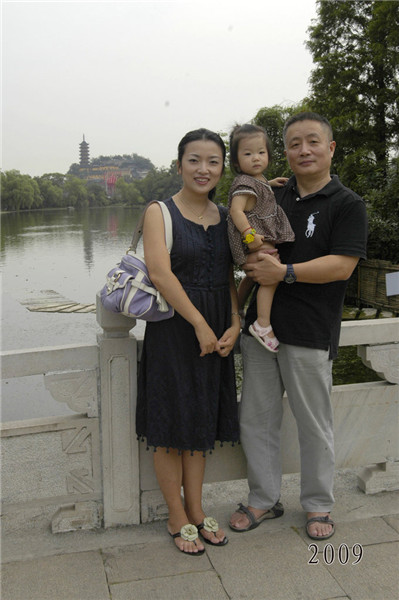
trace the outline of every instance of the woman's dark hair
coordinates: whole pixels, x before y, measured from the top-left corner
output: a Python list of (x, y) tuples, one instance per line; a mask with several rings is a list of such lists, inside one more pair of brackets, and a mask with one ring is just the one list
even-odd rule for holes
[[(191, 142), (200, 140), (211, 141), (217, 144), (220, 148), (222, 152), (223, 161), (222, 170), (222, 174), (224, 171), (226, 152), (225, 144), (219, 134), (216, 133), (205, 128), (202, 128), (188, 132), (184, 137), (183, 137), (178, 146), (178, 163), (181, 164), (184, 153), (187, 145)], [(217, 188), (213, 188), (208, 195), (209, 199), (213, 200)]]
[(238, 161), (238, 152), (239, 142), (244, 138), (251, 135), (260, 134), (264, 135), (269, 162), (270, 163), (272, 159), (272, 146), (271, 141), (263, 127), (251, 124), (245, 124), (243, 125), (236, 125), (233, 129), (230, 135), (229, 146), (230, 144), (230, 154), (229, 159), (231, 171), (235, 174), (239, 174), (240, 172)]

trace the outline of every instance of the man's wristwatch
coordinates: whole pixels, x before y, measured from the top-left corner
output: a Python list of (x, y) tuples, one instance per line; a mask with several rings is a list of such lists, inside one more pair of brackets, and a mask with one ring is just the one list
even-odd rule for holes
[(291, 284), (295, 282), (297, 278), (296, 277), (293, 266), (292, 264), (288, 264), (286, 265), (287, 269), (286, 274), (284, 277), (283, 281), (288, 284)]

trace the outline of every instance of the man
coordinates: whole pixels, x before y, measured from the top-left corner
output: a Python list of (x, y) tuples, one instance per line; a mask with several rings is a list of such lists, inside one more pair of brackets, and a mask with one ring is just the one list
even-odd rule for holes
[(258, 262), (244, 265), (247, 274), (261, 285), (279, 284), (273, 302), (271, 322), (280, 344), (278, 354), (272, 354), (248, 333), (248, 328), (255, 318), (256, 304), (253, 297), (247, 312), (241, 343), (244, 367), (244, 376), (240, 414), (241, 440), (248, 464), (249, 501), (247, 507), (242, 505), (231, 517), (230, 526), (235, 531), (247, 531), (256, 527), (264, 520), (281, 516), (285, 510), (279, 501), (281, 482), (280, 436), (282, 416), (282, 396), (285, 390), (298, 427), (301, 463), (301, 505), (307, 514), (306, 529), (308, 536), (317, 540), (330, 538), (334, 533), (334, 523), (329, 516), (333, 506), (334, 450), (332, 411), (330, 397), (332, 382), (332, 361), (337, 355), (343, 303), (347, 281), (361, 257), (366, 259), (367, 223), (365, 204), (359, 196), (341, 184), (337, 176), (329, 174), (335, 147), (331, 125), (325, 118), (315, 113), (304, 112), (293, 116), (285, 124), (283, 133), (286, 157), (294, 174), (284, 188), (274, 189), (277, 200), (287, 214), (295, 234), (295, 242), (279, 246), (280, 262), (272, 255), (259, 255)]

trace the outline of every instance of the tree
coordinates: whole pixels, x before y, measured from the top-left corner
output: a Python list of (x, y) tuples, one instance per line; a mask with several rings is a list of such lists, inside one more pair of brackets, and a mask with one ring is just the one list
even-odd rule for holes
[(124, 204), (135, 206), (144, 204), (144, 200), (139, 191), (135, 183), (131, 182), (131, 183), (126, 182), (123, 178), (119, 178), (115, 185), (115, 200)]
[(392, 263), (399, 264), (399, 246), (398, 241), (399, 219), (399, 158), (395, 158), (389, 165), (386, 180), (384, 188), (380, 190), (370, 189), (364, 196), (368, 206), (369, 228), (368, 248), (367, 252), (369, 258), (373, 258), (391, 261)]
[(311, 91), (310, 104), (313, 110), (326, 116), (332, 124), (337, 145), (334, 161), (334, 166), (344, 183), (361, 194), (365, 193), (364, 185), (382, 188), (386, 177), (392, 152), (397, 153), (399, 134), (399, 3), (395, 1), (353, 0), (338, 1), (332, 0), (317, 0), (317, 19), (309, 29), (310, 38), (307, 45), (311, 52), (315, 66), (310, 77)]
[(89, 200), (86, 182), (76, 177), (68, 176), (64, 187), (64, 191), (67, 201), (67, 205), (72, 206), (78, 208), (83, 208), (89, 206)]
[(135, 182), (136, 186), (139, 190), (147, 203), (154, 200), (160, 201), (166, 199), (176, 193), (179, 189), (181, 185), (181, 178), (177, 171), (177, 161), (173, 161), (168, 169), (154, 169), (147, 174), (143, 179)]
[(61, 207), (64, 205), (63, 188), (53, 182), (48, 176), (44, 175), (44, 176), (34, 178), (37, 183), (40, 190), (41, 195), (43, 199), (43, 208), (54, 207)]
[(87, 185), (88, 199), (90, 206), (105, 206), (109, 204), (109, 200), (105, 191), (104, 187), (96, 183), (90, 183), (90, 181)]
[(68, 171), (68, 175), (72, 175), (76, 177), (80, 177), (82, 169), (78, 163), (73, 163), (70, 167)]
[(16, 170), (12, 170), (1, 174), (2, 202), (2, 206), (3, 210), (28, 210), (34, 208), (38, 208), (42, 205), (43, 199), (37, 182), (28, 175), (25, 175)]

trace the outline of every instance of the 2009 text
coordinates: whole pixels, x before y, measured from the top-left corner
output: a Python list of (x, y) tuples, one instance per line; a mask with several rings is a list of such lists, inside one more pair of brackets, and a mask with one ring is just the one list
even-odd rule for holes
[[(322, 551), (322, 559), (326, 565), (332, 565), (337, 559), (340, 565), (346, 565), (350, 563), (354, 565), (358, 564), (363, 558), (363, 548), (361, 544), (355, 543), (350, 549), (348, 545), (344, 543), (341, 543), (337, 550), (330, 544), (325, 545)], [(313, 543), (308, 546), (308, 550), (313, 553), (307, 564), (319, 564), (320, 561), (318, 557), (319, 552), (319, 548), (317, 544)], [(351, 561), (353, 557), (355, 560)]]

